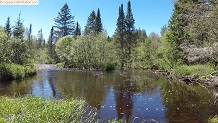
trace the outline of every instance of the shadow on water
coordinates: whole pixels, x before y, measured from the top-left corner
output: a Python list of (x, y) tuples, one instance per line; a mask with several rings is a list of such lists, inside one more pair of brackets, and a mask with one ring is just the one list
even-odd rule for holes
[(132, 70), (108, 72), (90, 71), (80, 71), (61, 69), (54, 69), (50, 68), (48, 69), (43, 69), (39, 70), (37, 76), (18, 82), (15, 81), (7, 83), (0, 83), (0, 95), (11, 96), (20, 96), (33, 95), (45, 98), (52, 98), (61, 99), (72, 98), (80, 100), (81, 99), (85, 100), (90, 107), (96, 109), (97, 114), (97, 118), (105, 121), (117, 118), (118, 119), (122, 119), (127, 122), (157, 122), (167, 122), (172, 123), (179, 122), (183, 123), (188, 122), (198, 123), (207, 122), (208, 117), (218, 114), (218, 107), (212, 90), (196, 85), (189, 85), (189, 86), (178, 83), (169, 83), (166, 78), (162, 76), (158, 76), (152, 72), (140, 70)]

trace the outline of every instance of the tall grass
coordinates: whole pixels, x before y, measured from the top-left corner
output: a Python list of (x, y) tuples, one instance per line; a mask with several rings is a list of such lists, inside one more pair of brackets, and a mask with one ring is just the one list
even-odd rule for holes
[(36, 70), (33, 67), (29, 66), (24, 66), (16, 64), (0, 64), (0, 81), (7, 81), (15, 79), (17, 80), (22, 79), (26, 77), (31, 76), (35, 74), (36, 74)]
[(186, 76), (199, 77), (208, 75), (214, 72), (215, 70), (213, 66), (207, 64), (205, 65), (200, 64), (196, 65), (190, 65), (192, 66), (184, 65), (176, 66), (172, 71), (175, 75), (180, 76)]
[(0, 122), (21, 123), (49, 123), (47, 122), (54, 123), (60, 123), (81, 122), (85, 119), (83, 115), (85, 111), (85, 104), (83, 101), (67, 100), (58, 100), (58, 101), (53, 99), (43, 100), (42, 98), (34, 97), (17, 98), (13, 99), (5, 97), (0, 97)]

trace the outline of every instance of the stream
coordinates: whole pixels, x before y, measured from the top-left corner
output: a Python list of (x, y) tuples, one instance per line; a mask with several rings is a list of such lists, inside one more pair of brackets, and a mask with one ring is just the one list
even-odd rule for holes
[(208, 88), (198, 85), (187, 85), (177, 82), (170, 82), (163, 76), (155, 74), (151, 71), (139, 70), (126, 70), (124, 71), (116, 70), (112, 72), (92, 71), (59, 68), (52, 65), (45, 65), (41, 64), (38, 68), (36, 76), (20, 81), (13, 81), (5, 83), (0, 83), (0, 95), (12, 97), (22, 97), (32, 95), (42, 97), (46, 99), (48, 98), (63, 99), (72, 98), (80, 100), (81, 99), (85, 101), (89, 107), (96, 109), (97, 114), (96, 118), (106, 121), (114, 119), (122, 119), (127, 122), (142, 123), (140, 122), (179, 123), (206, 123), (210, 117), (218, 114), (218, 101), (216, 93), (218, 89), (216, 88)]

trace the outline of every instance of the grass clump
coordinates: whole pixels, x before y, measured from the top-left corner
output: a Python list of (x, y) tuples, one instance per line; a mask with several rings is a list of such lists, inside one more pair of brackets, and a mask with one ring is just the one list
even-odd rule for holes
[(200, 64), (196, 65), (190, 65), (192, 66), (184, 65), (176, 66), (172, 71), (175, 75), (180, 76), (186, 76), (199, 77), (208, 75), (214, 72), (215, 71), (214, 67), (210, 65), (205, 65)]
[(56, 66), (60, 67), (64, 67), (64, 63), (57, 63)]
[(36, 74), (36, 70), (33, 67), (29, 66), (24, 66), (16, 64), (0, 64), (0, 81), (7, 81), (15, 79), (15, 80), (19, 80), (29, 76), (35, 75)]
[(208, 123), (218, 123), (218, 116), (217, 115), (211, 118), (210, 117)]
[(83, 122), (81, 121), (85, 119), (81, 116), (85, 113), (85, 106), (83, 101), (67, 100), (57, 100), (59, 101), (52, 99), (44, 100), (41, 98), (37, 97), (33, 97), (17, 98), (13, 99), (5, 97), (0, 97), (0, 122), (8, 122), (12, 123), (29, 122), (38, 123), (45, 122), (58, 123)]

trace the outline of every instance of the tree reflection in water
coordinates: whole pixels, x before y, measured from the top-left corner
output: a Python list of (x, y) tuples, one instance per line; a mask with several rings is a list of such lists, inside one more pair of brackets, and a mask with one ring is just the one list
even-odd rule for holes
[(161, 88), (161, 94), (164, 99), (163, 103), (167, 109), (166, 112), (166, 119), (167, 117), (169, 123), (180, 122), (184, 123), (188, 122), (197, 123), (207, 122), (207, 121), (211, 115), (212, 116), (217, 115), (218, 111), (218, 105), (215, 100), (213, 93), (209, 90), (204, 87), (200, 86), (192, 85), (187, 85), (175, 83), (165, 83)]

